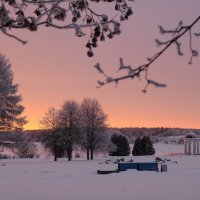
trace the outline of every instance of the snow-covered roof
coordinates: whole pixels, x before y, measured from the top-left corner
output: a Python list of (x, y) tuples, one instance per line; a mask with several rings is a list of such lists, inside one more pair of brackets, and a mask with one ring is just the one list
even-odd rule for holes
[(191, 131), (192, 132), (189, 132), (186, 136), (186, 138), (197, 138), (199, 136), (197, 134)]

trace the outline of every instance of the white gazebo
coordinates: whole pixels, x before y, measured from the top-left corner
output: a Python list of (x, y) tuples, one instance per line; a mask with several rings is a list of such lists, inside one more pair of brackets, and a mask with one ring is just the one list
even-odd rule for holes
[(199, 138), (197, 134), (193, 132), (189, 132), (186, 136), (184, 140), (185, 148), (185, 154), (188, 155), (192, 155), (190, 154), (196, 155), (200, 155), (200, 146), (199, 148), (200, 142), (200, 136)]

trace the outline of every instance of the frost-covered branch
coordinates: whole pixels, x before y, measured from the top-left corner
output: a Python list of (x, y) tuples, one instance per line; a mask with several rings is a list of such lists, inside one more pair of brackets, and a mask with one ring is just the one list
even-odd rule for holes
[(171, 34), (172, 38), (166, 41), (161, 41), (158, 39), (155, 40), (158, 46), (164, 46), (162, 50), (158, 52), (151, 57), (147, 58), (147, 63), (146, 63), (135, 68), (131, 67), (131, 65), (125, 66), (122, 58), (120, 58), (120, 63), (118, 71), (127, 70), (127, 74), (122, 76), (114, 77), (108, 76), (101, 67), (99, 63), (96, 64), (95, 67), (99, 73), (100, 73), (105, 77), (105, 81), (97, 81), (98, 84), (97, 87), (98, 88), (111, 83), (115, 83), (116, 85), (121, 81), (127, 79), (132, 79), (137, 78), (141, 79), (140, 78), (143, 73), (145, 78), (146, 84), (145, 88), (142, 90), (145, 94), (149, 85), (152, 85), (156, 87), (162, 87), (160, 88), (166, 87), (166, 84), (160, 83), (156, 82), (158, 81), (150, 80), (148, 77), (148, 71), (151, 65), (164, 53), (174, 44), (176, 46), (177, 50), (177, 54), (181, 56), (183, 55), (181, 47), (181, 42), (179, 42), (179, 38), (180, 39), (187, 33), (189, 33), (189, 49), (191, 53), (189, 64), (192, 64), (192, 60), (193, 58), (198, 56), (199, 52), (192, 47), (192, 42), (193, 36), (197, 36), (196, 37), (200, 36), (200, 34), (196, 33), (192, 34), (192, 27), (200, 21), (200, 16), (193, 21), (190, 25), (186, 26), (181, 22), (178, 25), (175, 30), (167, 30), (165, 29), (161, 26), (159, 26), (160, 33), (163, 34)]
[[(10, 37), (15, 39), (25, 45), (25, 41), (17, 36), (10, 33), (13, 29), (27, 29), (31, 31), (37, 31), (40, 26), (44, 26), (49, 27), (60, 29), (75, 29), (75, 36), (80, 37), (87, 35), (83, 30), (83, 28), (87, 28), (91, 29), (91, 33), (89, 35), (89, 39), (86, 45), (87, 49), (87, 54), (89, 57), (93, 56), (93, 48), (96, 48), (98, 41), (104, 41), (106, 37), (109, 38), (113, 38), (115, 35), (120, 34), (120, 23), (125, 20), (128, 20), (129, 16), (133, 13), (131, 8), (127, 3), (134, 0), (0, 0), (0, 28), (3, 33)], [(94, 8), (94, 4), (102, 2), (105, 4), (113, 4), (113, 9), (119, 14), (119, 18), (114, 17), (109, 15), (109, 13), (104, 13), (103, 8), (101, 13), (96, 12)]]
[(9, 37), (13, 38), (22, 43), (22, 44), (26, 44), (28, 42), (21, 39), (14, 35), (7, 33), (7, 31), (3, 29), (1, 29), (2, 32)]

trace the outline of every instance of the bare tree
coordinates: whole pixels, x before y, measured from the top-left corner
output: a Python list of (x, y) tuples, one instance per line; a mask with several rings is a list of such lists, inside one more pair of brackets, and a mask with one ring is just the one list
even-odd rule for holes
[(62, 144), (63, 146), (62, 133), (58, 125), (59, 123), (59, 115), (57, 110), (53, 107), (51, 107), (45, 114), (41, 121), (40, 122), (43, 126), (46, 130), (47, 128), (48, 133), (45, 133), (45, 136), (44, 136), (42, 141), (45, 147), (45, 148), (49, 149), (54, 156), (54, 161), (57, 161), (57, 159), (59, 156), (59, 151), (63, 151)]
[(59, 126), (62, 132), (63, 144), (65, 149), (66, 149), (69, 162), (72, 158), (72, 152), (77, 141), (77, 138), (79, 134), (80, 123), (79, 120), (79, 106), (77, 102), (73, 101), (66, 101), (62, 106), (60, 111), (59, 112)]
[(102, 147), (105, 137), (102, 137), (102, 135), (106, 126), (107, 115), (104, 112), (99, 102), (95, 99), (93, 99), (85, 98), (81, 104), (80, 112), (81, 118), (81, 126), (83, 133), (83, 138), (81, 142), (83, 148), (86, 149), (87, 155), (87, 159), (93, 159), (94, 150), (95, 151)]
[(50, 107), (48, 111), (44, 114), (44, 117), (40, 120), (40, 124), (46, 129), (50, 129), (52, 130), (58, 128), (59, 119), (58, 112), (54, 107)]
[(67, 101), (61, 106), (60, 110), (56, 110), (55, 108), (51, 107), (45, 115), (41, 121), (43, 125), (49, 132), (44, 138), (43, 142), (46, 148), (50, 149), (54, 156), (54, 160), (56, 161), (59, 154), (65, 154), (66, 150), (69, 162), (72, 158), (72, 152), (76, 145), (81, 145), (87, 152), (87, 159), (93, 158), (94, 151), (104, 151), (108, 143), (107, 135), (105, 131), (107, 115), (105, 115), (101, 106), (96, 99), (84, 99), (80, 107), (76, 101)]

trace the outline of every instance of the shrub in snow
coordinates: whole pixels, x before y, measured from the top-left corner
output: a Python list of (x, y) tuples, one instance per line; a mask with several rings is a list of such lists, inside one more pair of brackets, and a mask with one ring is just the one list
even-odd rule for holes
[(155, 148), (154, 150), (153, 145), (151, 141), (149, 136), (144, 136), (141, 140), (140, 137), (137, 138), (134, 145), (132, 152), (132, 155), (136, 156), (145, 155), (151, 155), (155, 154)]
[(155, 160), (155, 162), (163, 162), (163, 159), (159, 157), (156, 157)]
[(31, 158), (35, 157), (37, 149), (37, 148), (34, 142), (26, 135), (22, 133), (18, 132), (13, 135), (13, 142), (14, 140), (13, 147), (13, 153), (14, 153), (18, 156), (16, 157), (25, 158)]
[(137, 137), (137, 138), (134, 145), (132, 152), (132, 155), (136, 156), (139, 155), (143, 155), (144, 154), (142, 145), (140, 137)]
[(114, 144), (115, 148), (114, 150), (109, 153), (112, 156), (128, 156), (130, 153), (130, 149), (129, 144), (127, 138), (123, 135), (113, 134), (111, 138), (111, 142)]
[(0, 154), (0, 159), (8, 159), (12, 157), (9, 156), (4, 154)]
[(81, 157), (79, 153), (75, 153), (75, 158), (80, 158)]

